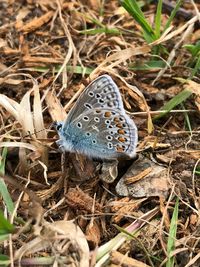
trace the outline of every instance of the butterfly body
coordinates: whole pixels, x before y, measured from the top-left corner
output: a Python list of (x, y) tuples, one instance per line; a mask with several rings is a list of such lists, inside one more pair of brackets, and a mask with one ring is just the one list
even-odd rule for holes
[(137, 142), (137, 129), (134, 123), (125, 112), (119, 89), (109, 75), (103, 75), (94, 80), (84, 91), (79, 98), (74, 106), (69, 113), (65, 122), (63, 123), (57, 123), (57, 128), (60, 139), (57, 142), (60, 148), (64, 151), (74, 152), (88, 156), (88, 157), (104, 159), (115, 159), (121, 157), (133, 157), (135, 154), (135, 149)]

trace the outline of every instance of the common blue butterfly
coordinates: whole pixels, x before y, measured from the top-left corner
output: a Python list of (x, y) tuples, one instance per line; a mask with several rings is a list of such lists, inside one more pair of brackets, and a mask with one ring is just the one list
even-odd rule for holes
[(74, 152), (85, 155), (92, 158), (107, 159), (114, 159), (122, 157), (134, 157), (138, 138), (136, 125), (125, 112), (121, 96), (117, 86), (110, 76), (106, 75), (102, 75), (96, 79), (90, 84), (88, 85), (78, 99), (76, 103), (70, 111), (65, 122), (56, 122), (55, 125), (60, 138), (57, 143), (62, 151)]

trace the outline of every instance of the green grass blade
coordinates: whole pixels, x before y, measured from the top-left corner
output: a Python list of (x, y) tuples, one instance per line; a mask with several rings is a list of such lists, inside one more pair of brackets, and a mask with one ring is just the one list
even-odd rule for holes
[(120, 30), (116, 29), (118, 28), (113, 28), (101, 27), (103, 28), (89, 29), (80, 31), (78, 32), (82, 34), (93, 35), (103, 33), (108, 34), (112, 34), (117, 35), (121, 34)]
[[(135, 10), (133, 11), (139, 14), (139, 15), (145, 19), (145, 17), (139, 5), (138, 6), (138, 1), (132, 0), (123, 0), (121, 1), (120, 1), (123, 6), (123, 4), (126, 5), (129, 9), (130, 11)], [(129, 14), (131, 14), (130, 12)]]
[(8, 210), (9, 214), (12, 214), (14, 211), (14, 204), (9, 193), (6, 185), (3, 179), (1, 177), (0, 179), (0, 193), (2, 196)]
[(155, 117), (154, 116), (154, 120), (160, 119), (160, 118), (164, 116), (175, 107), (183, 102), (188, 98), (191, 96), (192, 92), (188, 90), (186, 90), (186, 89), (182, 91), (174, 97), (161, 108), (160, 110), (164, 110), (167, 111), (160, 114)]
[(195, 76), (197, 72), (200, 72), (200, 52), (199, 55), (197, 59), (196, 63), (192, 71), (190, 79), (191, 79)]
[(166, 263), (166, 267), (173, 267), (174, 265), (174, 256), (171, 256), (175, 248), (176, 235), (177, 231), (178, 216), (179, 206), (179, 200), (177, 197), (176, 201), (175, 206), (172, 217), (170, 225), (169, 235), (167, 245), (167, 249), (168, 259)]
[(5, 166), (7, 153), (7, 149), (8, 148), (4, 147), (2, 152), (2, 156), (0, 158), (0, 174), (5, 175)]
[(120, 2), (121, 4), (127, 11), (137, 22), (142, 28), (144, 33), (144, 36), (147, 42), (151, 42), (155, 40), (156, 40), (156, 36), (153, 30), (153, 29), (145, 18), (145, 17), (142, 11), (137, 3), (137, 1), (133, 0), (121, 0)]
[(13, 232), (14, 228), (15, 227), (11, 224), (10, 223), (7, 219), (6, 220), (1, 210), (0, 212), (0, 236), (3, 235), (9, 234)]
[(155, 20), (155, 34), (158, 39), (160, 36), (161, 30), (160, 32), (161, 27), (161, 23), (162, 7), (162, 0), (159, 0), (157, 6), (157, 8)]
[(98, 19), (86, 16), (89, 20), (90, 20), (95, 24), (100, 27), (104, 27), (104, 26)]
[[(69, 65), (66, 66), (67, 71), (68, 71), (72, 73), (81, 74), (85, 73), (83, 74), (89, 74), (87, 75), (92, 74), (90, 73), (94, 70), (93, 68), (83, 67), (78, 65), (74, 67)], [(58, 72), (61, 66), (58, 66), (55, 71), (56, 71)]]
[(75, 11), (76, 14), (82, 17), (83, 15), (84, 19), (85, 19), (92, 22), (94, 24), (100, 27), (104, 27), (104, 26), (101, 21), (96, 18), (93, 17), (85, 14), (86, 13), (76, 12)]
[[(189, 130), (191, 135), (192, 135), (192, 129), (190, 121), (190, 119), (187, 112), (184, 112), (184, 116), (186, 125), (188, 129)], [(181, 104), (182, 109), (185, 110), (185, 108), (183, 104)]]
[[(1, 177), (0, 179), (0, 193), (2, 196), (7, 208), (9, 213), (12, 214), (14, 210), (14, 204), (9, 193), (6, 185), (3, 179)], [(7, 154), (7, 148), (3, 148), (2, 157), (1, 155), (0, 164), (0, 175), (4, 175), (5, 173), (5, 166)]]
[[(13, 232), (14, 230), (14, 226), (6, 219), (5, 218), (1, 210), (0, 212), (0, 243), (8, 239), (9, 238), (9, 234)], [(2, 266), (1, 264), (0, 266)]]
[(10, 266), (11, 261), (10, 261), (8, 256), (0, 254), (0, 266), (3, 267)]
[(195, 173), (195, 174), (200, 175), (200, 168), (196, 168)]
[(187, 44), (183, 45), (183, 48), (186, 48), (191, 54), (194, 59), (195, 56), (199, 56), (197, 55), (200, 54), (200, 41), (197, 41), (196, 44), (192, 45), (193, 44)]
[(183, 2), (183, 0), (178, 0), (175, 7), (171, 13), (171, 14), (164, 28), (163, 32), (165, 32), (169, 27), (171, 25), (172, 21), (174, 18), (178, 10), (182, 4)]

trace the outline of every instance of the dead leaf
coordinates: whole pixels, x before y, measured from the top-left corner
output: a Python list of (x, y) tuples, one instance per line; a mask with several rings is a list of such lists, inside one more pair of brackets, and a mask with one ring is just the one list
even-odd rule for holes
[(95, 220), (92, 220), (92, 223), (89, 223), (86, 229), (86, 238), (89, 243), (90, 241), (90, 244), (92, 244), (94, 248), (98, 246), (100, 242), (101, 234), (101, 232), (99, 226)]
[(23, 264), (23, 257), (27, 255), (32, 255), (32, 261), (34, 258), (34, 253), (37, 257), (39, 252), (44, 253), (44, 251), (51, 251), (51, 254), (56, 256), (52, 258), (51, 266), (52, 266), (61, 262), (65, 265), (67, 262), (67, 266), (72, 266), (77, 265), (81, 267), (89, 267), (89, 248), (85, 236), (80, 228), (71, 221), (57, 221), (53, 223), (49, 223), (45, 222), (41, 228), (36, 227), (37, 237), (21, 246), (15, 253), (15, 260), (19, 260)]

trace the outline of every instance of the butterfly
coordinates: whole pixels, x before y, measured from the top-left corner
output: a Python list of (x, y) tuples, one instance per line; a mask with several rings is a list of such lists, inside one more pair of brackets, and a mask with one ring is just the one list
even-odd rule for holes
[(137, 128), (134, 122), (125, 112), (119, 89), (115, 83), (109, 75), (102, 75), (88, 85), (79, 97), (76, 103), (70, 111), (65, 121), (63, 122), (57, 122), (54, 124), (60, 138), (57, 142), (59, 148), (63, 151), (74, 152), (79, 154), (83, 154), (91, 158), (104, 159), (110, 160), (125, 157), (131, 158), (135, 156), (138, 137)]

